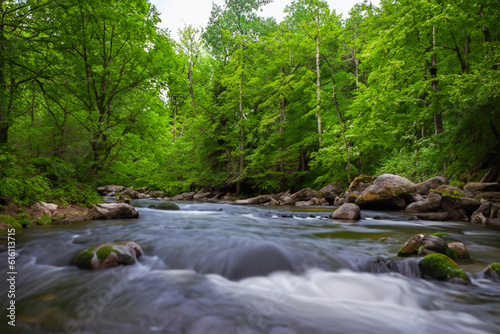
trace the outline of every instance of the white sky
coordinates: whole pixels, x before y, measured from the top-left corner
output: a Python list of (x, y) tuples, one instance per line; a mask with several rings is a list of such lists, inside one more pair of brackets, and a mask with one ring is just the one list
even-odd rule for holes
[[(159, 26), (162, 28), (168, 28), (173, 38), (178, 40), (177, 30), (183, 27), (190, 24), (196, 27), (205, 27), (209, 19), (212, 6), (212, 0), (149, 0), (158, 10), (161, 14), (162, 21)], [(274, 16), (278, 22), (282, 20), (284, 16), (284, 9), (286, 5), (291, 3), (291, 0), (274, 0), (272, 3), (263, 7), (262, 15), (266, 17)], [(344, 19), (348, 14), (353, 5), (363, 0), (325, 0), (328, 2), (330, 9), (334, 9), (339, 14), (343, 14)], [(378, 6), (380, 0), (371, 0), (374, 5)], [(219, 4), (223, 4), (225, 0), (213, 0)]]

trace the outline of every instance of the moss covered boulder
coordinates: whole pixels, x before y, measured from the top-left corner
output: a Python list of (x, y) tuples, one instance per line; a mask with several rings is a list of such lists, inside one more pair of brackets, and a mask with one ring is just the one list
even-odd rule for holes
[(387, 209), (405, 209), (412, 200), (410, 196), (416, 192), (416, 187), (414, 183), (403, 177), (391, 174), (383, 174), (374, 181), (374, 184), (365, 189), (356, 200), (355, 203), (362, 208)]
[(154, 208), (162, 210), (180, 210), (179, 206), (177, 204), (169, 202), (160, 202), (162, 203), (155, 204), (150, 206), (150, 208)]
[(487, 278), (489, 278), (500, 281), (500, 263), (493, 263), (489, 266), (488, 266), (484, 272), (484, 276)]
[(411, 238), (406, 241), (405, 245), (399, 249), (397, 255), (401, 257), (404, 257), (418, 254), (419, 249), (422, 245), (422, 240), (425, 236), (422, 234), (418, 234), (411, 237)]
[(143, 252), (140, 246), (134, 242), (130, 241), (119, 241), (115, 242), (108, 242), (92, 247), (81, 252), (74, 259), (73, 264), (82, 269), (97, 269), (113, 267), (121, 265), (127, 265), (134, 264), (137, 258), (141, 256)]
[(424, 278), (457, 282), (462, 281), (468, 282), (469, 278), (465, 272), (459, 267), (457, 263), (447, 256), (439, 253), (433, 253), (428, 255), (419, 262), (418, 266)]

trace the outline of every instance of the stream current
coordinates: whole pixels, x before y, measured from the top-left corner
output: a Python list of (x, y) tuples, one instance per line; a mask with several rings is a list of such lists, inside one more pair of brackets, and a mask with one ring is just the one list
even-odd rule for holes
[[(362, 211), (362, 219), (354, 224), (327, 219), (333, 208), (318, 208), (306, 210), (220, 204), (179, 203), (181, 211), (164, 211), (146, 208), (155, 201), (141, 200), (133, 203), (140, 213), (139, 219), (81, 222), (70, 225), (27, 229), (16, 235), (16, 327), (10, 326), (6, 317), (8, 286), (5, 280), (8, 260), (6, 237), (0, 237), (0, 262), (4, 272), (0, 290), (3, 314), (0, 333), (86, 333), (179, 333), (236, 334), (395, 333), (469, 333), (500, 333), (500, 283), (482, 278), (481, 271), (491, 262), (500, 262), (500, 230), (491, 230), (459, 222), (437, 222), (421, 221), (397, 212)], [(396, 257), (397, 250), (415, 233), (448, 232), (449, 236), (466, 244), (471, 254), (472, 260), (458, 260), (459, 265), (471, 276), (472, 284), (468, 286), (420, 279), (417, 257), (402, 259)], [(135, 265), (99, 270), (83, 270), (71, 265), (72, 259), (81, 251), (104, 241), (132, 240), (142, 247), (144, 254)]]

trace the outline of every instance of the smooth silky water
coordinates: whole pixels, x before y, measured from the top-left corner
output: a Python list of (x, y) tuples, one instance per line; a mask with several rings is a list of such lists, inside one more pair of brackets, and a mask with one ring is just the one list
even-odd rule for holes
[[(17, 235), (16, 327), (7, 326), (6, 316), (0, 325), (0, 333), (242, 333), (303, 334), (320, 333), (500, 333), (500, 283), (484, 279), (480, 273), (490, 262), (500, 262), (500, 232), (457, 222), (425, 222), (400, 213), (363, 211), (361, 220), (355, 223), (344, 223), (326, 218), (332, 208), (305, 210), (240, 206), (225, 204), (179, 203), (181, 211), (163, 211), (146, 208), (152, 201), (137, 201), (140, 219), (73, 223), (68, 226), (28, 229)], [(473, 259), (458, 262), (471, 276), (472, 284), (468, 286), (420, 279), (417, 258), (398, 259), (395, 254), (408, 238), (417, 233), (449, 232), (450, 236), (466, 244)], [(145, 253), (135, 265), (92, 271), (79, 269), (71, 265), (72, 259), (81, 251), (104, 241), (131, 240), (139, 244)], [(2, 236), (0, 260), (4, 269), (7, 264), (6, 239)], [(4, 314), (7, 304), (7, 285), (4, 279), (0, 292)]]

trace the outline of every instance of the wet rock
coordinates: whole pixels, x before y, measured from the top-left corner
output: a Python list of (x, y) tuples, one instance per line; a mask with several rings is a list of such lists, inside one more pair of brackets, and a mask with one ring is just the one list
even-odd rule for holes
[(195, 195), (196, 195), (196, 192), (188, 192), (186, 193), (178, 194), (171, 199), (174, 201), (191, 201), (193, 200)]
[(446, 185), (450, 183), (448, 181), (445, 177), (439, 176), (435, 177), (434, 177), (416, 185), (416, 192), (421, 195), (425, 195), (428, 194), (431, 189), (435, 189), (442, 185)]
[(266, 203), (271, 201), (272, 197), (269, 195), (259, 195), (259, 196), (247, 199), (240, 200), (236, 200), (235, 203), (236, 204), (243, 205), (262, 204)]
[(334, 204), (336, 206), (340, 206), (344, 204), (345, 204), (345, 199), (337, 196), (335, 199)]
[(397, 255), (401, 257), (407, 257), (405, 256), (415, 255), (418, 253), (419, 249), (422, 245), (422, 240), (424, 236), (423, 234), (417, 234), (408, 239), (403, 247), (399, 249)]
[(425, 235), (422, 239), (422, 245), (424, 252), (425, 255), (429, 254), (433, 252), (444, 254), (446, 254), (446, 253), (448, 249), (448, 245), (446, 241), (440, 237), (435, 235), (429, 234)]
[(177, 204), (169, 202), (159, 202), (161, 203), (154, 204), (148, 207), (153, 208), (155, 208), (161, 210), (180, 210), (179, 206)]
[(457, 263), (447, 256), (439, 253), (433, 253), (428, 255), (419, 262), (418, 266), (424, 278), (427, 278), (439, 280), (444, 280), (451, 281), (456, 283), (458, 282), (462, 283), (463, 281), (470, 282), (469, 278), (463, 270), (459, 267)]
[(131, 203), (131, 199), (129, 197), (125, 196), (119, 196), (117, 200), (117, 203), (125, 203), (130, 205)]
[(467, 248), (464, 243), (460, 242), (450, 242), (447, 246), (455, 252), (458, 259), (470, 259), (470, 254)]
[(312, 198), (316, 198), (320, 197), (320, 196), (317, 191), (314, 190), (310, 188), (304, 188), (295, 193), (290, 196), (293, 200), (298, 201), (308, 201), (312, 199)]
[(359, 220), (361, 216), (360, 215), (360, 207), (355, 204), (351, 203), (348, 203), (344, 204), (333, 213), (332, 217), (333, 219), (346, 220)]
[(74, 259), (73, 264), (82, 269), (96, 269), (113, 267), (121, 265), (127, 265), (134, 264), (137, 258), (143, 254), (141, 247), (133, 241), (119, 241), (117, 242), (108, 242), (92, 247), (81, 252)]
[(489, 183), (469, 182), (464, 188), (465, 194), (469, 197), (477, 197), (475, 196), (486, 198), (490, 197), (495, 198), (500, 198), (500, 183)]
[(423, 213), (416, 215), (417, 218), (422, 220), (433, 221), (443, 221), (447, 220), (448, 216), (448, 213), (446, 212), (434, 212), (432, 213)]
[(92, 208), (90, 209), (88, 214), (88, 218), (92, 220), (109, 219), (119, 219), (138, 218), (139, 214), (131, 205), (124, 203), (103, 203), (101, 204), (94, 204)]
[(408, 205), (404, 212), (407, 213), (411, 214), (420, 213), (425, 213), (437, 211), (440, 207), (440, 202), (430, 202), (426, 200), (425, 201), (421, 201), (412, 203)]
[(373, 185), (375, 178), (372, 176), (363, 175), (356, 177), (351, 183), (348, 190), (351, 193), (361, 193), (370, 186)]
[(493, 263), (490, 265), (485, 269), (484, 274), (485, 278), (488, 278), (500, 281), (500, 263)]
[(405, 209), (407, 205), (407, 199), (409, 203), (410, 194), (414, 193), (416, 189), (415, 184), (403, 177), (391, 174), (383, 174), (374, 181), (374, 184), (365, 189), (360, 196), (356, 199), (355, 203), (362, 208), (374, 208), (397, 209)]
[(42, 202), (37, 202), (30, 207), (33, 211), (32, 216), (37, 219), (40, 219), (42, 216), (53, 217), (55, 212), (58, 208), (59, 207), (55, 204)]
[(123, 191), (126, 187), (125, 186), (113, 185), (106, 185), (97, 188), (98, 193), (102, 196), (110, 196), (112, 197), (116, 195), (116, 193), (122, 193)]
[(483, 200), (482, 201), (480, 207), (472, 214), (471, 221), (472, 224), (493, 227), (500, 228), (499, 205)]
[(335, 200), (335, 198), (345, 190), (344, 185), (343, 187), (340, 183), (334, 182), (320, 189), (321, 195), (322, 193), (322, 198), (325, 198), (330, 204), (334, 204)]

